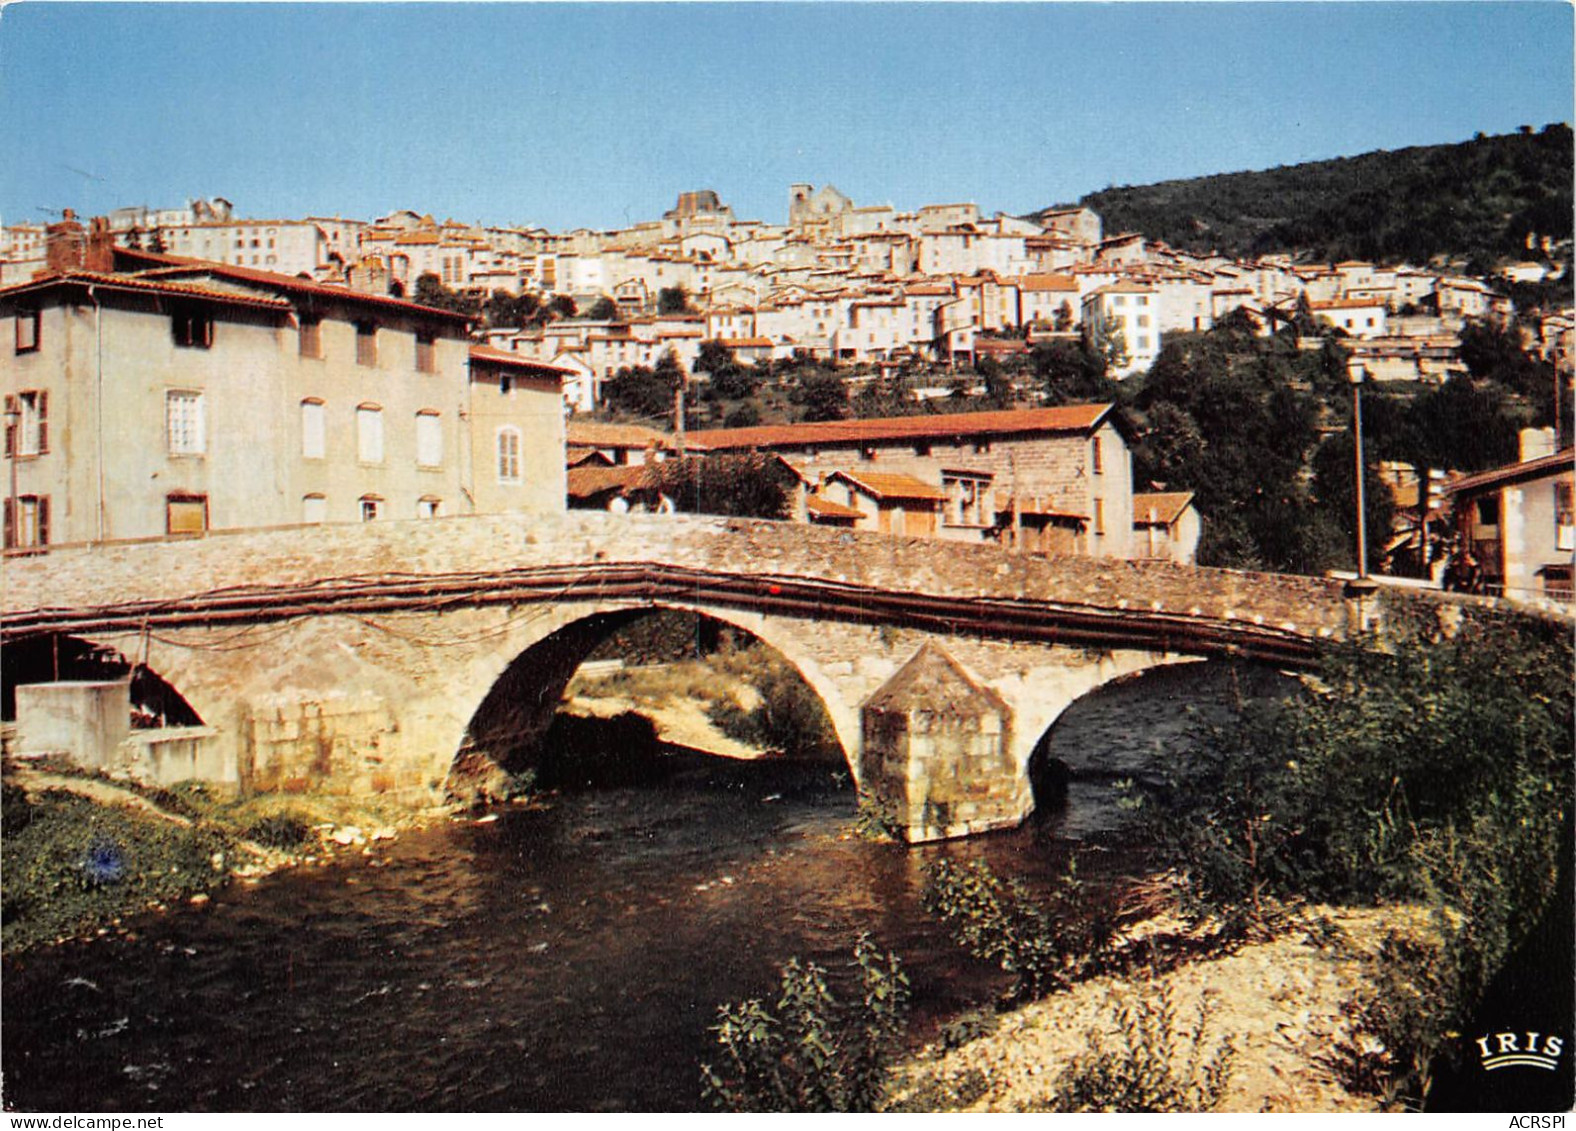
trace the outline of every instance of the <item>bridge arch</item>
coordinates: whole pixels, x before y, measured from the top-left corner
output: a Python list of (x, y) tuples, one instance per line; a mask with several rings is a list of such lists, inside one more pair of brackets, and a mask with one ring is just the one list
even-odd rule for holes
[(8, 643), (0, 654), (0, 711), (6, 719), (15, 719), (17, 687), (25, 685), (72, 681), (106, 681), (128, 679), (133, 725), (143, 727), (168, 726), (202, 726), (202, 717), (183, 693), (145, 660), (133, 660), (122, 649), (124, 641), (108, 642), (49, 632)]
[[(1034, 741), (1026, 767), (1036, 818), (1050, 818), (1066, 810), (1073, 835), (1104, 827), (1116, 798), (1120, 780), (1155, 780), (1163, 776), (1172, 762), (1196, 744), (1198, 726), (1230, 724), (1251, 702), (1298, 693), (1303, 686), (1297, 677), (1272, 664), (1242, 659), (1183, 657), (1181, 661), (1136, 670), (1098, 684), (1069, 703)], [(1079, 807), (1106, 812), (1078, 813)]]
[(454, 775), (472, 775), (492, 764), (508, 770), (530, 755), (546, 732), (575, 673), (600, 644), (621, 629), (663, 610), (691, 613), (744, 634), (771, 651), (794, 671), (826, 711), (842, 760), (858, 780), (858, 705), (847, 701), (842, 689), (793, 635), (770, 617), (700, 603), (666, 602), (567, 604), (548, 617), (533, 618), (523, 632), (505, 634), (503, 641), (472, 674), (474, 681), (460, 698), (455, 717), (464, 717), (463, 729), (452, 750), (453, 763), (445, 777), (451, 790), (464, 788)]

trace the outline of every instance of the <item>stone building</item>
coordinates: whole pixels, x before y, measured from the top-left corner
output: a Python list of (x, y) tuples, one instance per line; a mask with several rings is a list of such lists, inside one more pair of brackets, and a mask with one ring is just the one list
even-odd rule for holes
[[(757, 451), (777, 453), (808, 477), (826, 483), (838, 471), (857, 477), (875, 472), (906, 476), (940, 488), (943, 502), (935, 536), (957, 540), (1014, 540), (1028, 549), (1121, 558), (1131, 556), (1133, 527), (1131, 458), (1126, 438), (1110, 403), (1035, 409), (870, 419), (692, 432), (691, 440), (712, 452)], [(834, 494), (833, 500), (846, 506), (858, 504)]]
[(555, 368), (539, 365), (473, 365), (465, 316), (268, 272), (116, 249), (107, 225), (97, 220), (85, 240), (67, 231), (52, 249), (51, 272), (0, 291), (0, 316), (15, 330), (3, 381), (15, 491), (7, 504), (7, 546), (151, 537), (288, 524), (418, 518), (486, 510), (540, 512), (563, 510), (562, 397)]

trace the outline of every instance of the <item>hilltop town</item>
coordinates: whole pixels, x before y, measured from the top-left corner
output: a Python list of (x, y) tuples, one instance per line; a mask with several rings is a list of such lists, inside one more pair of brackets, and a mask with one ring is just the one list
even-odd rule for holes
[[(239, 527), (579, 507), (662, 510), (674, 506), (675, 481), (655, 470), (669, 456), (766, 456), (787, 497), (784, 518), (900, 534), (1007, 543), (1029, 552), (1221, 562), (1253, 558), (1213, 552), (1200, 560), (1200, 484), (1133, 472), (1134, 429), (1112, 405), (1120, 382), (1149, 373), (1166, 340), (1223, 329), (1277, 342), (1370, 383), (1434, 389), (1470, 372), (1462, 341), (1477, 331), (1497, 334), (1568, 384), (1573, 356), (1573, 310), (1559, 306), (1518, 311), (1508, 291), (1569, 278), (1570, 240), (1529, 233), (1524, 261), (1502, 263), (1491, 278), (1464, 275), (1457, 264), (1306, 263), (1286, 254), (1247, 259), (1179, 250), (1135, 233), (1110, 233), (1088, 207), (1052, 208), (1030, 216), (985, 215), (976, 204), (860, 205), (831, 186), (790, 185), (785, 225), (738, 218), (714, 190), (684, 192), (661, 218), (610, 231), (478, 226), (402, 210), (379, 218), (245, 218), (223, 197), (171, 209), (125, 208), (91, 220), (7, 226), (0, 237), (0, 310), (17, 321), (15, 387), (8, 381), (8, 450), (21, 483), (7, 502), (8, 546), (182, 534)], [(1554, 467), (1549, 544), (1512, 563), (1487, 510), (1475, 536), (1497, 587), (1565, 593), (1569, 585), (1570, 489)], [(1445, 562), (1428, 537), (1444, 517), (1434, 477), (1457, 462), (1392, 471), (1391, 485), (1416, 514), (1374, 538), (1410, 540), (1413, 574), (1438, 581)], [(1057, 357), (1082, 375), (1068, 397), (1013, 375)], [(1518, 465), (1555, 456), (1569, 441), (1547, 427), (1523, 436)], [(756, 398), (760, 377), (800, 372), (792, 398)], [(134, 419), (165, 440), (161, 451), (126, 429)], [(71, 462), (37, 459), (70, 441), (78, 439)], [(1274, 568), (1311, 569), (1307, 555), (1268, 561)], [(248, 380), (214, 387), (213, 375), (239, 370)], [(93, 368), (95, 389), (66, 377)]]

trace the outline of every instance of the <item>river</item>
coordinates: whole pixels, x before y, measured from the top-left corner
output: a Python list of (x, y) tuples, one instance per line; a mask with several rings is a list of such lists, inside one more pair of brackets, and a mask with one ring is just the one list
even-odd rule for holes
[[(920, 904), (926, 866), (941, 856), (982, 859), (1042, 890), (1074, 851), (1097, 893), (1121, 884), (1134, 859), (1102, 842), (1122, 819), (1108, 774), (1075, 778), (1065, 809), (1012, 832), (910, 849), (854, 836), (855, 796), (827, 776), (705, 758), (652, 785), (562, 793), (543, 808), (513, 808), (412, 833), (380, 851), (226, 888), (206, 906), (136, 920), (131, 934), (41, 949), (4, 963), (4, 1082), (6, 1107), (62, 1111), (401, 1110), (693, 1110), (702, 1105), (697, 1064), (715, 1048), (709, 1031), (719, 1003), (773, 992), (776, 966), (795, 954), (833, 968), (845, 963), (861, 930), (901, 955), (913, 981), (920, 1040), (944, 1018), (1003, 991), (1006, 976), (962, 954)], [(1187, 680), (1167, 675), (1093, 698), (1056, 730), (1056, 756), (1125, 773), (1151, 768), (1177, 730), (1190, 694)]]

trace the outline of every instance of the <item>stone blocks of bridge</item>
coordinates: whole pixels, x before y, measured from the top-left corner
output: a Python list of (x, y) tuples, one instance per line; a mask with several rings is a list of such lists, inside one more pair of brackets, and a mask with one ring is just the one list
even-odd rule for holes
[(1027, 783), (1015, 767), (1011, 749), (1012, 712), (1004, 699), (971, 677), (942, 647), (928, 642), (861, 707), (861, 781), (863, 790), (911, 843), (955, 837), (1018, 824), (1031, 806)]

